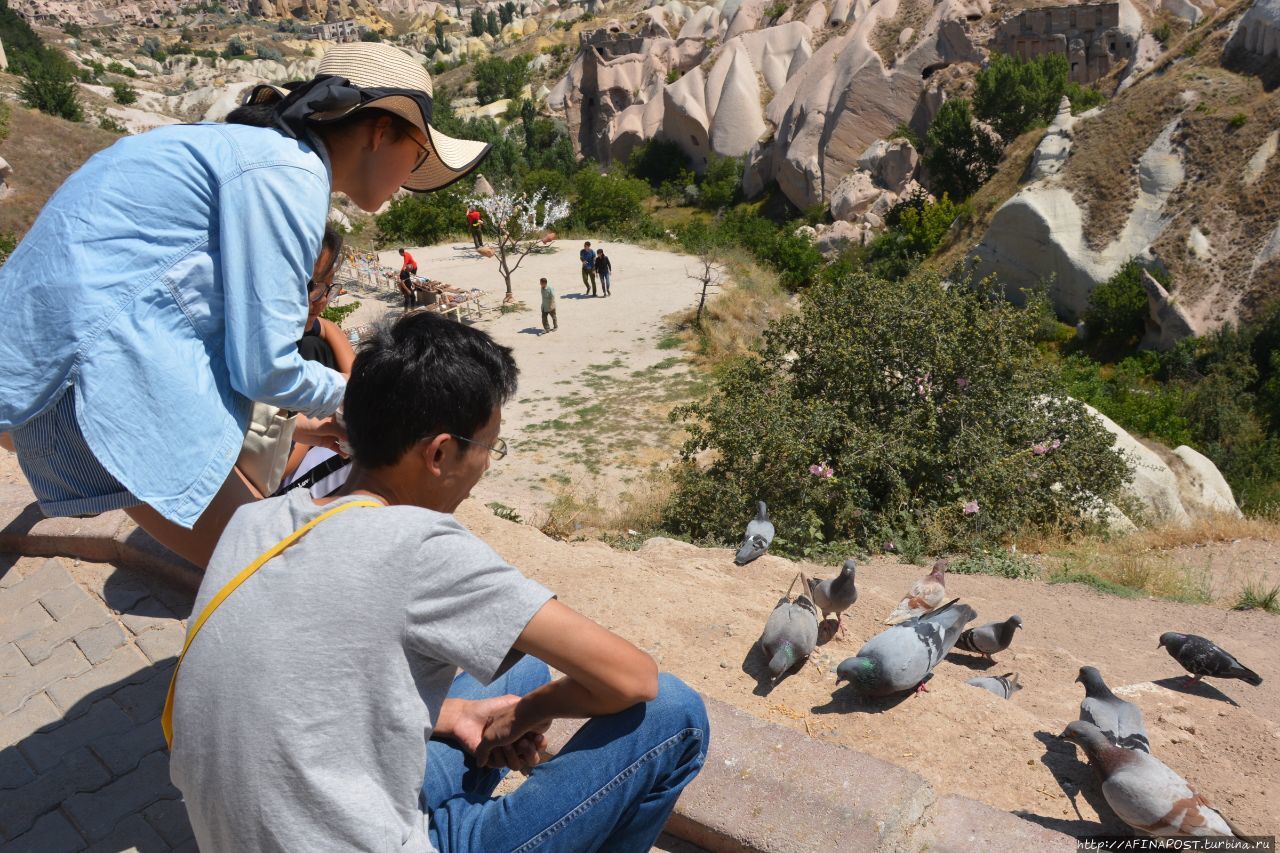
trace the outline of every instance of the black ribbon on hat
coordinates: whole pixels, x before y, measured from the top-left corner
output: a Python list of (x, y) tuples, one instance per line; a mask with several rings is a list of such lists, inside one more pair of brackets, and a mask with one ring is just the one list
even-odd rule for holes
[[(433, 107), (432, 98), (421, 90), (381, 87), (359, 87), (343, 77), (334, 75), (321, 75), (297, 86), (275, 108), (275, 126), (289, 137), (296, 139), (306, 139), (310, 130), (309, 120), (316, 114), (338, 112), (340, 118), (364, 104), (393, 95), (411, 99), (420, 108), (425, 125), (430, 122)], [(280, 95), (269, 87), (254, 87), (245, 103), (258, 103), (267, 90)]]

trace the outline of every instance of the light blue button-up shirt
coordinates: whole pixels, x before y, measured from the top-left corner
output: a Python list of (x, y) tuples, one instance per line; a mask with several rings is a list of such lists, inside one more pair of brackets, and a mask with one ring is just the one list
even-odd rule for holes
[(306, 285), (317, 256), (329, 206), (330, 176), (319, 151), (270, 129), (205, 123), (167, 127), (123, 139), (93, 157), (55, 192), (0, 274), (0, 431), (16, 428), (50, 407), (68, 387), (77, 392), (77, 416), (87, 444), (105, 468), (134, 495), (174, 522), (191, 527), (225, 481), (242, 445), (253, 400), (320, 417), (337, 411), (345, 388), (343, 376), (297, 354), (307, 312)]

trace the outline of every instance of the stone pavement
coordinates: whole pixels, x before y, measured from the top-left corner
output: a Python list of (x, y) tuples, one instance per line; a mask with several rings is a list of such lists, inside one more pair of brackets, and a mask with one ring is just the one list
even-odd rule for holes
[(56, 853), (60, 851), (197, 850), (179, 793), (170, 783), (168, 757), (159, 722), (172, 667), (182, 643), (193, 596), (141, 574), (109, 565), (62, 558), (0, 556), (0, 848), (13, 853)]

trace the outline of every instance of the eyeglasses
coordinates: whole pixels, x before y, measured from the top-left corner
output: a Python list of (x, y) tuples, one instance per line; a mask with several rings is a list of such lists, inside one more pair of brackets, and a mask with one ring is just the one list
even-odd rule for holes
[(471, 444), (486, 448), (492, 454), (495, 459), (500, 460), (504, 458), (508, 452), (508, 447), (506, 441), (502, 438), (496, 438), (494, 446), (486, 445), (468, 438), (454, 435), (453, 438)]
[(332, 283), (320, 290), (316, 290), (318, 284), (312, 279), (307, 282), (308, 297), (310, 302), (317, 303), (330, 297), (340, 286), (336, 283)]
[(409, 139), (411, 139), (422, 151), (412, 170), (414, 172), (421, 168), (429, 158), (431, 153), (431, 149), (419, 141), (411, 134), (407, 134)]

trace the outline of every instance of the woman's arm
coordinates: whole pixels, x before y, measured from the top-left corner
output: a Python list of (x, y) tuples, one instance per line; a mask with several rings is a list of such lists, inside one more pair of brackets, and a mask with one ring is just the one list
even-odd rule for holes
[(611, 714), (656, 697), (658, 688), (657, 666), (650, 656), (626, 640), (555, 600), (550, 600), (535, 614), (517, 640), (513, 648), (542, 660), (566, 675), (530, 693), (512, 705), (499, 711), (490, 719), (475, 755), (483, 766), (489, 759), (491, 750), (512, 744), (526, 733), (544, 731), (553, 719), (565, 717), (590, 717)]
[(348, 338), (338, 325), (329, 320), (323, 318), (319, 318), (321, 338), (328, 344), (334, 355), (337, 368), (340, 373), (349, 378), (355, 358), (355, 354)]

